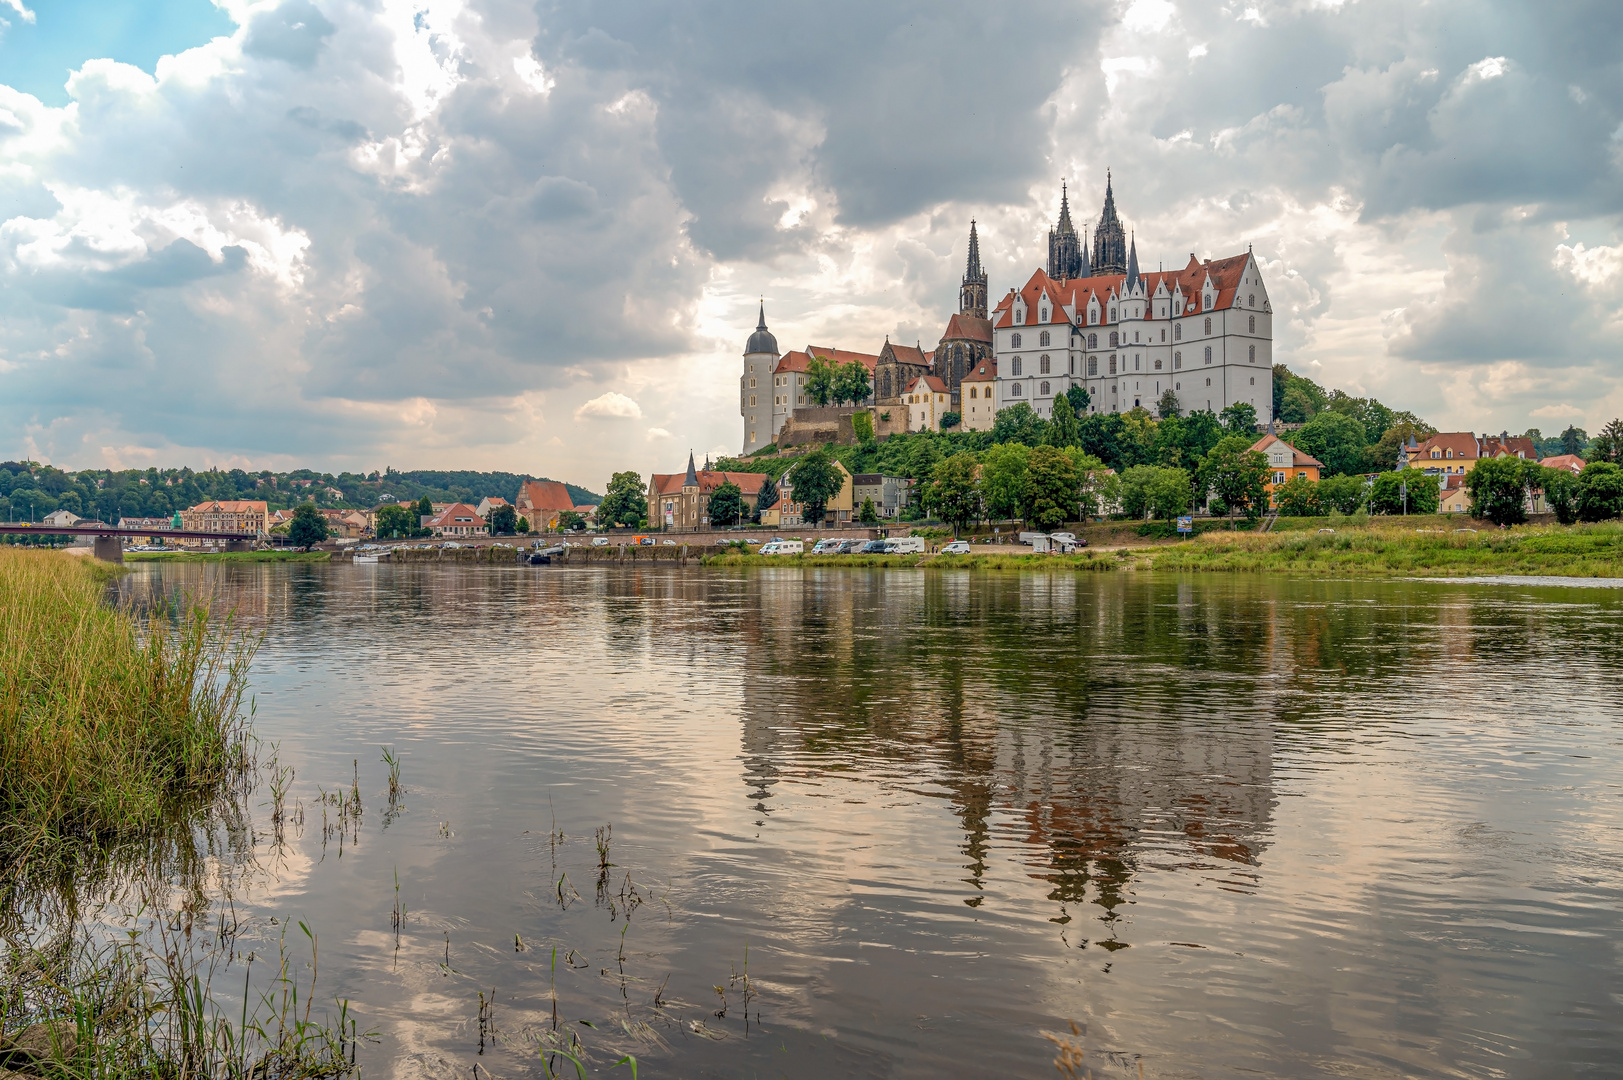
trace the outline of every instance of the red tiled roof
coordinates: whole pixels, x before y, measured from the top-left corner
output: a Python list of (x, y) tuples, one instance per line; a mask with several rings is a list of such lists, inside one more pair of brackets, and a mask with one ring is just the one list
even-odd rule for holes
[(888, 347), (897, 363), (926, 367), (930, 366), (934, 354), (924, 352), (922, 349), (888, 342)]
[(914, 392), (922, 383), (927, 391), (939, 393), (946, 393), (948, 388), (940, 378), (932, 375), (923, 375), (914, 379), (906, 388), (905, 392)]
[[(1323, 468), (1322, 463), (1315, 458), (1287, 443), (1293, 453), (1293, 467), (1306, 467)], [(1268, 448), (1274, 444), (1284, 442), (1274, 434), (1268, 433), (1249, 448), (1253, 451), (1266, 452)]]
[[(458, 525), (477, 527), (485, 525), (484, 519), (478, 516), (475, 508), (462, 503), (457, 503), (448, 507), (443, 511), (432, 518), (429, 523), (429, 527), (440, 527)], [(456, 521), (460, 518), (472, 518), (472, 521)]]
[(1484, 436), (1482, 450), (1483, 456), (1516, 456), (1528, 460), (1539, 460), (1536, 447), (1530, 438), (1519, 436)]
[[(736, 472), (717, 470), (700, 470), (696, 472), (701, 494), (710, 494), (725, 482), (730, 482), (737, 486), (744, 495), (753, 495), (759, 492), (762, 485), (768, 478), (768, 474)], [(686, 471), (676, 474), (652, 474), (650, 483), (657, 495), (679, 494), (684, 486)]]
[[(1428, 463), (1434, 460), (1476, 460), (1479, 456), (1479, 445), (1476, 436), (1470, 432), (1452, 432), (1433, 435), (1414, 449), (1406, 449), (1406, 453), (1417, 463)], [(1443, 451), (1439, 458), (1433, 459), (1430, 452), (1434, 449)], [(1452, 459), (1446, 456), (1449, 450), (1453, 451)]]
[(210, 500), (188, 508), (187, 513), (219, 512), (224, 513), (267, 513), (267, 502), (258, 500)]
[(877, 365), (879, 357), (873, 354), (867, 354), (823, 346), (807, 345), (807, 352), (828, 360), (838, 366), (854, 360), (862, 363), (871, 374)]
[(964, 376), (961, 382), (993, 382), (996, 378), (996, 359), (989, 359), (981, 362), (971, 371)]
[[(1165, 284), (1169, 292), (1180, 290), (1195, 305), (1185, 309), (1185, 314), (1199, 314), (1202, 288), (1209, 274), (1214, 285), (1213, 302), (1207, 310), (1246, 306), (1239, 302), (1243, 276), (1251, 257), (1248, 253), (1203, 263), (1191, 254), (1190, 263), (1181, 271), (1140, 273), (1147, 296), (1152, 296), (1160, 285)], [(1097, 295), (1106, 304), (1113, 295), (1119, 299), (1125, 289), (1126, 275), (1106, 275), (1056, 282), (1039, 268), (1017, 294), (1025, 299), (1028, 311), (1041, 309), (1036, 306), (1039, 297), (1046, 296), (1051, 301), (1050, 322), (1062, 321), (1061, 306), (1069, 303), (1079, 315), (1085, 311), (1089, 295)], [(991, 321), (995, 327), (1013, 327), (1012, 310), (1015, 293), (1011, 292), (999, 303)], [(1026, 325), (1036, 325), (1035, 319)]]
[(1567, 470), (1574, 473), (1580, 473), (1587, 463), (1583, 458), (1576, 455), (1564, 454), (1546, 458), (1542, 460), (1542, 464), (1547, 467)]
[(514, 505), (526, 511), (533, 510), (561, 512), (574, 510), (574, 504), (566, 486), (560, 482), (536, 480), (523, 481)]
[(953, 315), (941, 337), (941, 341), (956, 340), (969, 340), (988, 343), (992, 342), (991, 321), (959, 313)]

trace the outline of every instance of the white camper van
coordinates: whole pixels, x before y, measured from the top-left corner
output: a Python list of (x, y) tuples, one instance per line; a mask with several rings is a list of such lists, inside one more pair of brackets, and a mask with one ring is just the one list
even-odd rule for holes
[(761, 547), (760, 554), (768, 555), (804, 554), (804, 543), (800, 540), (778, 540), (767, 543)]
[(903, 537), (886, 540), (884, 550), (886, 554), (924, 554), (927, 550), (924, 538), (914, 537)]

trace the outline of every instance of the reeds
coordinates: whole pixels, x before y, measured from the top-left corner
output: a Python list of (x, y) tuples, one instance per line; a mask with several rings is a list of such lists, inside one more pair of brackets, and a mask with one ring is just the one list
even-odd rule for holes
[(259, 640), (236, 629), (230, 616), (217, 617), (206, 601), (161, 605), (145, 617), (104, 602), (106, 571), (79, 559), (52, 553), (0, 549), (0, 865), (57, 840), (115, 841), (137, 836), (161, 824), (188, 800), (210, 800), (228, 780), (241, 779), (248, 769), (247, 720), (242, 708), (248, 670)]

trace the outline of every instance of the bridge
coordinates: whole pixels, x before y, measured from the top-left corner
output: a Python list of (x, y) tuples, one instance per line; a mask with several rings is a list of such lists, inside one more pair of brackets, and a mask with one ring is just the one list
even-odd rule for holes
[(223, 542), (228, 550), (246, 550), (261, 537), (253, 533), (216, 532), (198, 530), (121, 527), (108, 524), (82, 522), (74, 526), (56, 526), (33, 523), (0, 524), (0, 535), (88, 536), (94, 538), (93, 553), (96, 558), (112, 562), (123, 562), (123, 549), (119, 537), (141, 537), (166, 539), (201, 539)]

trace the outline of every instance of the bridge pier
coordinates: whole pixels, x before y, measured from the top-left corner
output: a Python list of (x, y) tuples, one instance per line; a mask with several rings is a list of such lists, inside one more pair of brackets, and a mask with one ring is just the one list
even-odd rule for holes
[(228, 552), (240, 552), (253, 550), (253, 546), (250, 541), (242, 540), (230, 540), (226, 542), (224, 550)]
[(117, 536), (95, 536), (93, 540), (93, 555), (96, 559), (113, 563), (123, 563), (123, 545), (121, 539)]

